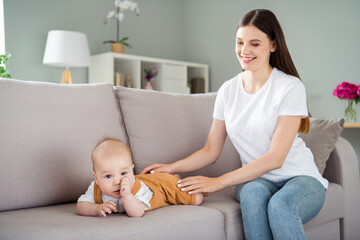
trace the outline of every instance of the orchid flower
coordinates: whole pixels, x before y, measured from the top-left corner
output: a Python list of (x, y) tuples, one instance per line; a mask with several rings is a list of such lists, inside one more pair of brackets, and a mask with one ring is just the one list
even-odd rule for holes
[(104, 24), (107, 24), (109, 20), (115, 19), (116, 23), (116, 41), (111, 40), (109, 41), (105, 41), (102, 43), (122, 43), (127, 46), (131, 47), (128, 43), (124, 42), (130, 37), (125, 37), (121, 39), (120, 38), (120, 34), (119, 30), (120, 26), (120, 22), (124, 19), (124, 13), (122, 13), (126, 10), (129, 10), (134, 11), (137, 16), (139, 16), (139, 10), (138, 5), (136, 2), (129, 0), (115, 0), (114, 4), (116, 9), (115, 11), (109, 11), (107, 16), (104, 21)]

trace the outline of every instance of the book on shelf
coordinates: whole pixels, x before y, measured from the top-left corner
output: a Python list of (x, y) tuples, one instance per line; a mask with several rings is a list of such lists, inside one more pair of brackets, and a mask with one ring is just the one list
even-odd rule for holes
[(126, 74), (126, 75), (122, 73), (116, 72), (114, 75), (114, 86), (120, 86), (127, 87), (131, 88), (132, 86), (131, 76), (130, 74)]
[(127, 73), (126, 78), (124, 81), (125, 86), (129, 88), (133, 88), (132, 87), (131, 75), (129, 73), (128, 75)]
[(191, 93), (205, 93), (205, 79), (200, 77), (195, 77), (197, 78), (193, 78), (190, 80), (191, 86)]
[(114, 86), (125, 86), (125, 75), (121, 73), (117, 72), (114, 75)]

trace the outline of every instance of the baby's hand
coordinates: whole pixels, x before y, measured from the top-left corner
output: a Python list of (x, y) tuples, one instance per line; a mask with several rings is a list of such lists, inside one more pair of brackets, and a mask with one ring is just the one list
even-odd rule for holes
[(101, 204), (98, 204), (96, 208), (96, 215), (98, 216), (102, 216), (106, 217), (107, 212), (109, 214), (111, 214), (113, 212), (117, 212), (116, 203), (113, 202), (113, 201), (109, 201)]
[(125, 197), (129, 195), (130, 193), (131, 195), (131, 190), (133, 186), (134, 182), (133, 178), (129, 177), (131, 176), (127, 176), (122, 179), (121, 184), (120, 191), (121, 197)]

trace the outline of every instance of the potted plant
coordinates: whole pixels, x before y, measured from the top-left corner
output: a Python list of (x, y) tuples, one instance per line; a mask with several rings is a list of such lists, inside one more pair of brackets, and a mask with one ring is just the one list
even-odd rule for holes
[(123, 19), (124, 17), (124, 13), (122, 13), (126, 10), (131, 10), (135, 12), (138, 17), (139, 15), (139, 10), (138, 5), (136, 2), (128, 0), (115, 0), (115, 11), (110, 11), (105, 19), (104, 24), (106, 24), (111, 20), (115, 20), (116, 22), (116, 40), (108, 40), (103, 42), (103, 44), (109, 43), (113, 44), (111, 46), (111, 50), (114, 52), (123, 53), (124, 51), (124, 45), (131, 48), (132, 47), (129, 43), (125, 42), (130, 38), (128, 37), (124, 37), (120, 39), (120, 33), (119, 29), (120, 27), (120, 23)]
[(154, 67), (154, 69), (149, 68), (145, 68), (144, 70), (145, 74), (146, 85), (145, 85), (144, 89), (151, 90), (153, 90), (153, 88), (151, 84), (151, 81), (155, 80), (155, 76), (157, 75), (157, 71)]
[(3, 55), (0, 55), (0, 77), (3, 78), (11, 78), (11, 76), (7, 69), (6, 64), (8, 63), (9, 59), (11, 56), (11, 54), (7, 54)]

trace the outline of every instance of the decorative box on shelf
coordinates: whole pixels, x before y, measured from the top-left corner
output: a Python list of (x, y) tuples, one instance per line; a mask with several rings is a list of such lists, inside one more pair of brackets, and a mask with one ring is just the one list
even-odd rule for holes
[(159, 91), (181, 93), (188, 93), (190, 84), (196, 84), (190, 88), (192, 93), (208, 92), (209, 86), (208, 65), (204, 64), (171, 60), (132, 55), (128, 54), (122, 54), (110, 52), (103, 53), (91, 56), (91, 61), (89, 69), (89, 83), (100, 83), (105, 82), (114, 84), (114, 78), (117, 84), (119, 81), (119, 74), (123, 74), (120, 76), (128, 76), (131, 82), (131, 86), (134, 88), (144, 88), (146, 83), (144, 76), (144, 69), (149, 68), (153, 68), (157, 70), (156, 79), (151, 82), (154, 89)]

